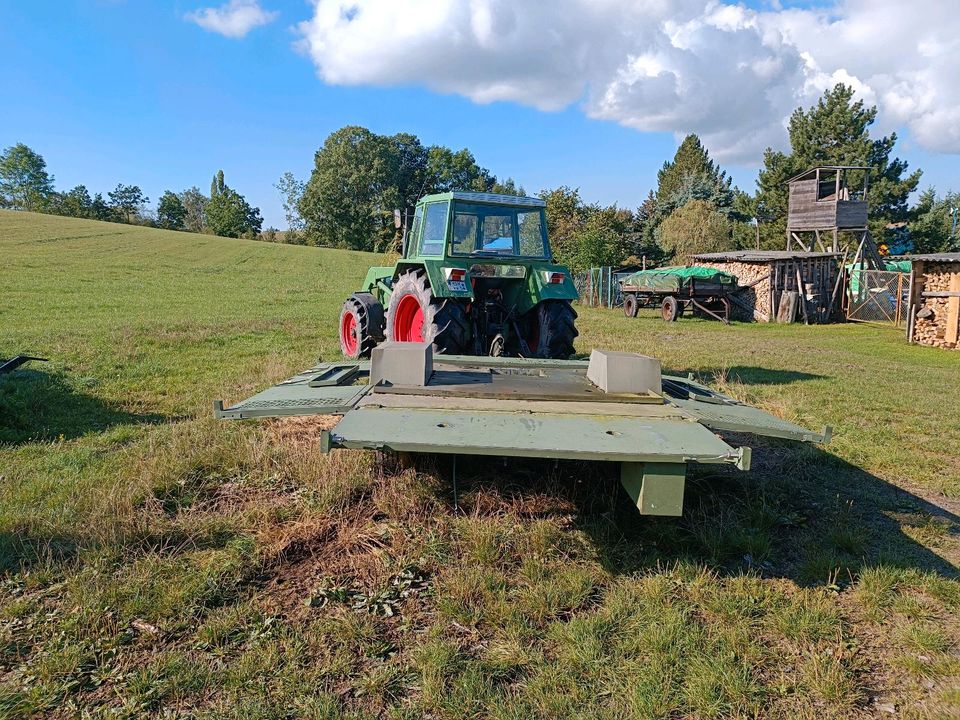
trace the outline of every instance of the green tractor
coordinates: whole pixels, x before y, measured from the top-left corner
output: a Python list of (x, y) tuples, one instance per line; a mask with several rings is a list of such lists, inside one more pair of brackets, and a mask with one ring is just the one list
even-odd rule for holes
[(553, 263), (546, 230), (545, 202), (535, 198), (458, 191), (426, 196), (417, 203), (410, 231), (404, 235), (402, 258), (392, 267), (373, 267), (368, 271), (361, 290), (351, 295), (343, 305), (339, 322), (341, 351), (349, 358), (368, 357), (375, 346), (383, 340), (399, 342), (432, 342), (434, 353), (568, 359), (574, 351), (576, 313), (570, 302), (578, 297), (568, 269)]

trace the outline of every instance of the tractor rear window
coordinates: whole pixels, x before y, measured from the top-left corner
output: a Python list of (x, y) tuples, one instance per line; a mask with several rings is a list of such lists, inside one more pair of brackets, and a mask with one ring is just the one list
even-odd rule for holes
[(542, 222), (542, 210), (527, 211), (501, 207), (456, 203), (454, 216), (452, 253), (456, 255), (546, 257), (546, 252)]
[(513, 213), (505, 213), (488, 214), (483, 217), (483, 230), (481, 246), (481, 251), (510, 255), (514, 254), (513, 229)]

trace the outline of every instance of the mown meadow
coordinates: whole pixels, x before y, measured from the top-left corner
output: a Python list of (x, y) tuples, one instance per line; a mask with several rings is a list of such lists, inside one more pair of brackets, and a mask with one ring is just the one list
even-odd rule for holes
[(212, 420), (213, 399), (236, 400), (324, 358), (337, 357), (336, 322), (341, 303), (378, 255), (287, 246), (0, 210), (0, 358), (23, 351), (51, 358), (0, 379), (0, 718), (649, 718), (956, 717), (960, 712), (960, 354), (907, 345), (899, 330), (853, 324), (814, 327), (717, 324), (688, 318), (667, 326), (650, 312), (632, 320), (610, 310), (580, 308), (579, 354), (600, 347), (652, 353), (672, 372), (691, 373), (746, 401), (813, 428), (832, 424), (835, 438), (825, 448), (731, 437), (754, 448), (752, 472), (693, 470), (683, 519), (637, 517), (610, 468), (586, 463), (462, 462), (459, 507), (453, 507), (448, 458), (424, 458), (411, 468), (369, 451), (318, 452), (317, 434), (325, 419), (230, 423)]

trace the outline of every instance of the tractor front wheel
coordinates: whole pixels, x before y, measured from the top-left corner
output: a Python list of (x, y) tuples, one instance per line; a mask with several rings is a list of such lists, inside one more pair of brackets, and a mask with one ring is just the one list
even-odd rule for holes
[(527, 330), (525, 339), (533, 357), (544, 359), (567, 359), (574, 353), (574, 341), (578, 334), (575, 326), (576, 312), (568, 300), (547, 300), (539, 303), (528, 314)]
[(439, 354), (462, 354), (468, 345), (470, 326), (463, 303), (453, 298), (438, 298), (433, 295), (425, 273), (418, 270), (401, 275), (395, 282), (387, 310), (386, 323), (386, 339), (397, 342), (432, 342), (433, 352)]
[(370, 293), (354, 293), (344, 303), (340, 314), (339, 327), (340, 346), (344, 356), (353, 359), (369, 357), (374, 346), (383, 339), (384, 313), (381, 303)]

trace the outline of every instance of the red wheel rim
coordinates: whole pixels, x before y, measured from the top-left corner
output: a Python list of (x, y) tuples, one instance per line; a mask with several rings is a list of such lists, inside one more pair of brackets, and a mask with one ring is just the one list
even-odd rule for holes
[(340, 337), (342, 349), (347, 356), (356, 356), (359, 344), (357, 336), (357, 322), (354, 313), (348, 311), (343, 314), (340, 325)]
[(413, 295), (407, 295), (401, 298), (397, 306), (393, 326), (394, 341), (407, 342), (424, 342), (423, 332), (424, 318), (423, 310), (418, 299)]

